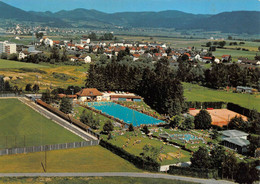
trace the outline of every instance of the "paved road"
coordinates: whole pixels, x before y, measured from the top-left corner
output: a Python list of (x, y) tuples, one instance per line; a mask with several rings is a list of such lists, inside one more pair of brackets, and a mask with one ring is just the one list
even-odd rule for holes
[(27, 105), (47, 118), (50, 119), (61, 126), (75, 134), (79, 136), (85, 140), (87, 141), (90, 140), (97, 140), (97, 138), (88, 133), (84, 131), (72, 124), (56, 115), (52, 113), (44, 108), (33, 102), (24, 97), (20, 98), (18, 98), (19, 100)]
[(233, 184), (233, 182), (225, 181), (225, 180), (205, 179), (196, 178), (180, 176), (163, 174), (145, 173), (141, 173), (121, 172), (110, 172), (108, 173), (0, 173), (0, 177), (92, 177), (90, 176), (97, 177), (109, 177), (113, 176), (128, 177), (135, 177), (154, 178), (160, 178), (173, 180), (177, 180), (195, 182), (205, 184)]

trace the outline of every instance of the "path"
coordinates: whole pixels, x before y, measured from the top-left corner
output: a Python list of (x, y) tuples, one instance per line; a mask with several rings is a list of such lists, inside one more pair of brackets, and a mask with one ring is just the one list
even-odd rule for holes
[(90, 140), (97, 140), (97, 138), (79, 128), (67, 121), (63, 119), (49, 111), (37, 104), (31, 101), (24, 97), (20, 97), (22, 98), (18, 98), (19, 100), (33, 109), (47, 118), (50, 119), (61, 126), (75, 134), (79, 136), (83, 139), (87, 141)]
[(209, 179), (205, 179), (189, 177), (173, 175), (162, 174), (148, 173), (141, 173), (121, 172), (107, 172), (105, 173), (0, 173), (0, 177), (113, 177), (135, 177), (140, 178), (138, 177), (149, 178), (159, 178), (173, 180), (177, 180), (207, 184), (233, 184), (233, 182), (222, 180)]

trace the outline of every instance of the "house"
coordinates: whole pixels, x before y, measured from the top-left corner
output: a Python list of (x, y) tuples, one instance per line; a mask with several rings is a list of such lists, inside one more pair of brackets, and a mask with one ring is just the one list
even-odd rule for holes
[(251, 93), (252, 93), (253, 88), (249, 87), (241, 86), (237, 86), (236, 91), (238, 92)]
[(231, 62), (232, 60), (231, 55), (222, 55), (222, 60), (220, 61), (225, 62)]
[(76, 94), (78, 97), (78, 101), (82, 102), (87, 101), (101, 101), (102, 99), (102, 95), (104, 95), (95, 88), (85, 88), (83, 89), (77, 93)]
[(79, 58), (77, 57), (71, 57), (70, 60), (74, 62), (77, 61), (78, 61)]
[(29, 54), (27, 51), (21, 51), (20, 53), (19, 51), (18, 59), (21, 60), (27, 57)]
[(247, 152), (247, 147), (248, 147), (250, 143), (247, 139), (248, 134), (244, 132), (236, 130), (225, 130), (220, 132), (222, 135), (222, 144), (225, 146), (235, 150), (239, 153), (242, 154)]
[(260, 61), (256, 60), (244, 60), (240, 63), (243, 64), (256, 65), (260, 65)]
[(90, 56), (86, 56), (84, 59), (85, 64), (86, 63), (90, 63), (91, 61), (91, 57)]

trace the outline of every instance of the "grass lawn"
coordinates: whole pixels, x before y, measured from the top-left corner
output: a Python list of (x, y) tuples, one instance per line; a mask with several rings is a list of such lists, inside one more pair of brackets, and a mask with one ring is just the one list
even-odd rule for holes
[(233, 61), (238, 61), (236, 60), (240, 57), (247, 57), (247, 58), (252, 60), (252, 58), (253, 60), (257, 52), (259, 55), (259, 52), (255, 51), (247, 51), (237, 50), (225, 49), (221, 49), (217, 48), (217, 50), (212, 53), (215, 57), (221, 59), (222, 55), (231, 55)]
[(47, 68), (48, 66), (41, 65), (37, 64), (29, 63), (21, 62), (9, 60), (0, 59), (0, 67), (1, 69), (6, 68), (4, 69), (17, 68)]
[(189, 101), (199, 101), (203, 102), (214, 101), (218, 101), (231, 102), (250, 109), (256, 109), (259, 113), (260, 111), (260, 95), (243, 94), (239, 93), (228, 92), (224, 91), (211, 89), (194, 84), (187, 83), (183, 83), (184, 91), (184, 95), (188, 102)]
[(72, 142), (83, 141), (81, 138), (51, 121), (21, 102), (17, 99), (0, 99), (0, 109), (1, 113), (0, 118), (0, 149), (6, 148), (30, 146), (64, 143)]
[[(112, 135), (114, 138), (107, 141), (119, 147), (122, 147), (128, 152), (138, 156), (143, 152), (143, 148), (147, 143), (147, 145), (151, 145), (160, 149), (160, 154), (158, 158), (158, 162), (162, 165), (174, 164), (175, 163), (181, 162), (185, 162), (189, 161), (190, 157), (190, 153), (170, 145), (165, 145), (163, 142), (156, 139), (150, 139), (147, 137), (141, 134), (140, 131), (136, 131), (137, 136), (133, 135), (135, 134), (131, 132), (125, 132), (122, 136), (117, 133), (113, 132)], [(180, 158), (177, 158), (179, 151), (181, 155)], [(139, 140), (141, 142), (133, 144), (135, 142)], [(161, 162), (159, 158), (163, 159), (162, 160)]]
[[(47, 159), (47, 172), (137, 172), (142, 171), (135, 167), (135, 166), (116, 155), (104, 148), (100, 146), (90, 146), (87, 147), (72, 149), (49, 151), (46, 153)], [(41, 162), (45, 163), (45, 152), (36, 152), (38, 153), (33, 153), (12, 155), (0, 156), (0, 173), (26, 173), (43, 172)]]
[(130, 184), (128, 183), (135, 184), (148, 184), (146, 183), (153, 184), (185, 184), (194, 183), (192, 182), (182, 181), (176, 180), (172, 180), (153, 178), (144, 178), (124, 177), (50, 177), (36, 177), (32, 178), (0, 178), (0, 183), (9, 184), (30, 184), (34, 183), (41, 184), (89, 184)]

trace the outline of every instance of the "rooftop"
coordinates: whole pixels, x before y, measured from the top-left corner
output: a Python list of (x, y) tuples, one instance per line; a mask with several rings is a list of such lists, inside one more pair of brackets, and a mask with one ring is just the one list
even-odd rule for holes
[(242, 147), (243, 146), (247, 146), (251, 143), (247, 140), (242, 138), (234, 137), (232, 138), (223, 138), (223, 142), (224, 141), (230, 142), (234, 144)]
[(235, 130), (224, 130), (226, 131), (221, 131), (222, 135), (226, 136), (227, 137), (238, 137), (246, 136), (250, 135), (246, 133), (241, 131)]

